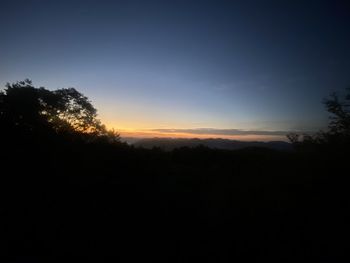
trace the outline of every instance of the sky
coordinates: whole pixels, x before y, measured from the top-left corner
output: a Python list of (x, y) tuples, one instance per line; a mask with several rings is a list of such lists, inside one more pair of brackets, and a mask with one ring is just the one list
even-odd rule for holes
[(313, 132), (326, 127), (329, 118), (321, 101), (333, 91), (340, 92), (350, 85), (350, 6), (348, 2), (339, 0), (319, 1), (249, 1), (165, 1), (101, 1), (77, 0), (63, 1), (0, 0), (0, 83), (3, 88), (6, 83), (30, 78), (34, 85), (51, 89), (74, 87), (88, 97), (97, 109), (102, 122), (120, 132), (122, 136), (151, 137), (216, 137), (249, 140), (265, 140), (285, 138), (285, 134), (291, 131)]

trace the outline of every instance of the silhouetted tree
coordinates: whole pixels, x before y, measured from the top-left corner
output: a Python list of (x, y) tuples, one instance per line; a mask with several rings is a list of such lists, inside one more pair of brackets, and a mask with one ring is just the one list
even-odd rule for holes
[(340, 100), (337, 94), (336, 93), (332, 93), (328, 99), (325, 99), (324, 103), (327, 109), (332, 115), (331, 118), (330, 116), (331, 121), (329, 125), (330, 133), (344, 136), (349, 137), (350, 133), (350, 88), (347, 89), (348, 93), (343, 100)]
[(10, 129), (17, 129), (28, 132), (32, 132), (53, 131), (58, 134), (79, 134), (89, 138), (100, 137), (108, 138), (111, 141), (119, 141), (119, 135), (114, 131), (108, 131), (104, 125), (97, 118), (97, 111), (88, 99), (88, 98), (73, 88), (67, 88), (51, 91), (41, 87), (36, 89), (30, 80), (26, 79), (12, 84), (8, 83), (3, 91), (0, 91), (0, 121), (3, 127)]
[(292, 144), (298, 147), (301, 146), (305, 149), (305, 146), (325, 145), (326, 144), (341, 145), (343, 147), (350, 142), (350, 88), (347, 89), (348, 93), (345, 95), (344, 99), (340, 99), (337, 93), (333, 93), (327, 98), (325, 98), (323, 102), (328, 112), (331, 113), (330, 120), (327, 131), (320, 131), (314, 135), (293, 133), (288, 134), (287, 137)]
[(295, 132), (291, 132), (293, 133), (290, 133), (286, 135), (288, 139), (292, 144), (296, 144), (300, 142), (300, 140), (301, 134)]

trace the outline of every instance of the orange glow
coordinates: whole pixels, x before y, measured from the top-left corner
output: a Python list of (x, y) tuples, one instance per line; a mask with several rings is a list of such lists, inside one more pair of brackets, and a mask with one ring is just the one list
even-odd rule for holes
[[(152, 130), (159, 128), (166, 129), (170, 126), (155, 125), (155, 123), (139, 122), (122, 122), (117, 124), (114, 122), (102, 121), (109, 129), (113, 129), (121, 135), (121, 137), (148, 138), (198, 138), (200, 139), (217, 138), (245, 141), (285, 141), (287, 140), (285, 136), (275, 135), (256, 135), (252, 134), (246, 135), (231, 135), (204, 133), (206, 134), (197, 134), (182, 132), (168, 132), (158, 131)], [(194, 129), (198, 127), (192, 127), (189, 125), (183, 125), (179, 124), (176, 128), (170, 127), (173, 129)]]
[(201, 139), (216, 138), (229, 139), (233, 140), (248, 141), (265, 141), (286, 140), (284, 136), (262, 135), (229, 135), (205, 134), (180, 133), (175, 133), (157, 132), (150, 130), (117, 130), (121, 137), (147, 138), (197, 138)]

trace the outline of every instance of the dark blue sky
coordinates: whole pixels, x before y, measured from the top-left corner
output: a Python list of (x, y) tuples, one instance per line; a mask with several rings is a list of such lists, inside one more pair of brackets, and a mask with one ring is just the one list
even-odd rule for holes
[(90, 98), (98, 109), (102, 120), (110, 126), (122, 130), (210, 128), (214, 129), (240, 129), (258, 131), (316, 130), (325, 126), (328, 117), (321, 102), (331, 91), (342, 90), (350, 84), (350, 8), (346, 1), (145, 1), (1, 1), (0, 34), (0, 84), (30, 78), (37, 84), (53, 89), (73, 86)]

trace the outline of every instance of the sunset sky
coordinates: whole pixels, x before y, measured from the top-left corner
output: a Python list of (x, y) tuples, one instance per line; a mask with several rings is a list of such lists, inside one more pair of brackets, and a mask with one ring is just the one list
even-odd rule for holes
[(290, 131), (316, 131), (327, 126), (327, 115), (321, 100), (332, 91), (342, 91), (350, 84), (350, 9), (347, 1), (192, 1), (87, 1), (29, 1), (0, 1), (0, 83), (2, 87), (7, 83), (30, 78), (34, 85), (51, 89), (74, 87), (87, 96), (98, 110), (100, 119), (110, 128), (114, 128), (124, 136), (155, 137), (215, 137), (254, 140), (281, 139)]

